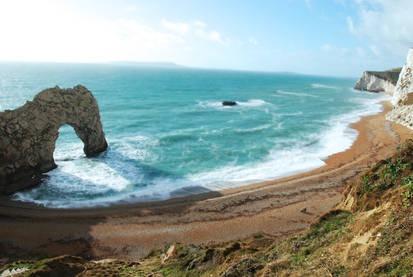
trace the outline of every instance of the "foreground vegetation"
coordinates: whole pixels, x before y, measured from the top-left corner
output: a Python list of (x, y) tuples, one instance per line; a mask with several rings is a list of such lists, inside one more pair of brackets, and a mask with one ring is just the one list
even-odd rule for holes
[(210, 245), (185, 245), (177, 243), (168, 246), (163, 249), (155, 249), (146, 258), (136, 261), (111, 260), (87, 261), (79, 257), (64, 256), (47, 259), (9, 260), (0, 271), (23, 268), (25, 271), (13, 276), (228, 276), (389, 276), (412, 276), (413, 256), (413, 140), (409, 140), (390, 158), (383, 160), (351, 180), (347, 182), (342, 201), (336, 208), (323, 216), (304, 233), (280, 241), (258, 234), (247, 240), (232, 241)]

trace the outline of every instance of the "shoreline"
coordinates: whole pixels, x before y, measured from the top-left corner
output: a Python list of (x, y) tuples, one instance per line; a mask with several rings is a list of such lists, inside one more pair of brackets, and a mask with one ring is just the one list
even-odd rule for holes
[[(189, 200), (187, 198), (206, 199), (218, 193), (225, 191), (230, 191), (250, 186), (255, 186), (258, 184), (266, 183), (281, 180), (286, 178), (293, 177), (325, 167), (327, 165), (326, 161), (332, 156), (345, 152), (350, 149), (355, 142), (359, 134), (356, 130), (356, 134), (355, 138), (350, 139), (351, 144), (348, 148), (343, 150), (336, 149), (333, 151), (339, 151), (328, 155), (326, 158), (317, 158), (324, 163), (324, 165), (312, 166), (295, 170), (259, 180), (249, 181), (241, 181), (242, 185), (234, 185), (224, 186), (219, 189), (196, 185), (180, 188), (172, 191), (170, 196), (165, 198), (152, 199), (141, 201), (119, 200), (112, 202), (99, 202), (92, 204), (83, 206), (79, 205), (61, 206), (51, 206), (40, 203), (33, 202), (29, 200), (13, 199), (9, 196), (10, 199), (0, 196), (0, 201), (7, 201), (16, 202), (16, 206), (24, 206), (25, 208), (29, 208), (64, 211), (64, 210), (73, 211), (83, 211), (99, 209), (106, 209), (110, 210), (114, 208), (134, 206), (138, 207), (145, 206), (157, 206), (165, 204), (170, 204)], [(349, 113), (352, 115), (358, 117), (358, 121), (347, 122), (346, 128), (354, 130), (356, 129), (351, 127), (364, 117), (378, 114), (382, 111), (374, 111), (373, 114), (361, 115), (359, 110), (359, 113)], [(387, 101), (387, 100), (374, 102), (374, 105), (379, 105), (382, 109)], [(390, 95), (391, 94), (383, 92), (382, 94)], [(32, 189), (34, 187), (30, 187), (28, 190)], [(326, 135), (328, 136), (331, 131)]]
[[(364, 169), (367, 165), (391, 155), (398, 143), (403, 141), (413, 133), (407, 128), (385, 120), (385, 115), (392, 107), (389, 101), (381, 102), (384, 110), (378, 114), (362, 117), (360, 121), (349, 126), (359, 132), (357, 139), (347, 151), (331, 155), (325, 161), (326, 165), (319, 168), (287, 177), (234, 188), (154, 202), (120, 204), (107, 207), (67, 209), (55, 209), (38, 207), (34, 204), (1, 199), (0, 206), (0, 248), (5, 255), (30, 251), (52, 255), (71, 254), (93, 257), (113, 257), (134, 258), (143, 256), (155, 247), (161, 247), (168, 243), (176, 242), (191, 243), (205, 243), (244, 238), (261, 232), (272, 237), (282, 237), (304, 230), (319, 216), (329, 210), (340, 201), (344, 182)], [(300, 213), (302, 208), (307, 208), (307, 213)]]

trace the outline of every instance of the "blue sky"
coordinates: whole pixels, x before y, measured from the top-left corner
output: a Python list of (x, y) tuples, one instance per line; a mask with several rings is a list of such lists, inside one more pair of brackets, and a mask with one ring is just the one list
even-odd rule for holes
[(81, 62), (134, 61), (167, 61), (194, 67), (268, 71), (286, 71), (310, 74), (357, 77), (365, 70), (382, 70), (402, 65), (409, 47), (413, 46), (413, 1), (409, 0), (252, 0), (219, 0), (176, 0), (172, 1), (160, 0), (147, 1), (125, 0), (117, 1), (1, 0), (0, 5), (0, 60)]

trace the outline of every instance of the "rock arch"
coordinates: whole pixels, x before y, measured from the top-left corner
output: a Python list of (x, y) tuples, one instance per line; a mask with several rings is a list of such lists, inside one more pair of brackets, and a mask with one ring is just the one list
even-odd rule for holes
[(71, 125), (84, 144), (84, 151), (87, 157), (92, 157), (107, 149), (107, 144), (100, 119), (99, 108), (96, 100), (88, 89), (79, 85), (71, 89), (62, 89), (58, 87), (47, 89), (36, 95), (33, 100), (28, 102), (18, 109), (0, 112), (0, 194), (9, 194), (39, 184), (41, 174), (51, 170), (57, 167), (54, 160), (53, 156), (59, 128), (66, 124)]

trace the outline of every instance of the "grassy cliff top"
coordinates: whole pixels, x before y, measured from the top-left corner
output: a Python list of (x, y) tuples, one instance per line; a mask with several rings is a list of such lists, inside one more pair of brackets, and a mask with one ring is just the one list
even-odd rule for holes
[(385, 80), (389, 81), (393, 84), (396, 85), (402, 68), (400, 67), (398, 68), (396, 68), (384, 71), (367, 71), (367, 73), (371, 74)]

